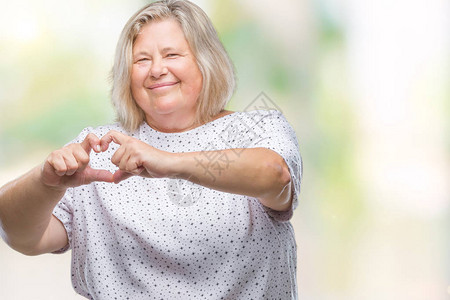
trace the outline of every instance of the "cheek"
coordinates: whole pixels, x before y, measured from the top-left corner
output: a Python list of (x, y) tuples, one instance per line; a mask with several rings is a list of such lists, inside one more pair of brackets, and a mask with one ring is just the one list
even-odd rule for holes
[(131, 93), (134, 98), (136, 98), (136, 95), (138, 91), (137, 82), (136, 84), (136, 80), (132, 75), (131, 80), (130, 86), (131, 90)]
[(203, 80), (201, 72), (198, 69), (198, 72), (193, 73), (191, 79), (192, 77), (192, 83), (190, 88), (191, 88), (192, 93), (198, 96), (201, 93), (202, 89)]
[(196, 82), (196, 85), (199, 93), (202, 89), (203, 85), (203, 78), (201, 73), (200, 70), (198, 70), (197, 77), (198, 78)]
[(181, 87), (181, 90), (184, 95), (193, 98), (197, 99), (202, 89), (202, 78), (200, 74), (197, 78), (197, 74), (192, 74), (192, 77), (191, 77), (186, 81), (184, 83)]
[(191, 86), (191, 87), (202, 83), (202, 75), (196, 63), (191, 61), (188, 62), (176, 63), (175, 62), (169, 66), (169, 71), (186, 85)]
[(189, 90), (193, 93), (200, 93), (202, 86), (203, 80), (202, 75), (196, 64), (185, 69), (184, 75), (184, 80)]
[(131, 80), (130, 84), (132, 93), (138, 92), (138, 89), (143, 86), (145, 78), (145, 76), (142, 71), (143, 70), (137, 70), (133, 69), (131, 75)]
[(192, 73), (192, 78), (196, 78), (195, 79), (194, 85), (199, 89), (199, 93), (201, 91), (203, 82), (203, 77), (201, 72), (197, 64), (198, 63), (194, 63), (192, 69), (191, 68), (193, 75)]
[(132, 85), (134, 82), (135, 84), (142, 83), (145, 79), (147, 76), (148, 72), (148, 68), (143, 66), (133, 66), (131, 72), (131, 81)]

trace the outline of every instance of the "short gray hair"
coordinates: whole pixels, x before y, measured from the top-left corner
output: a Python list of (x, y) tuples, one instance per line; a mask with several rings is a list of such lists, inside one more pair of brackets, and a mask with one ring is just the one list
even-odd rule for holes
[(136, 38), (142, 27), (152, 21), (157, 21), (171, 18), (177, 20), (194, 55), (203, 78), (203, 85), (197, 102), (196, 123), (201, 124), (209, 121), (223, 109), (233, 94), (236, 85), (234, 67), (210, 19), (202, 9), (190, 1), (182, 0), (160, 0), (152, 3), (142, 8), (130, 18), (124, 27), (118, 42), (111, 76), (112, 84), (111, 98), (117, 115), (117, 119), (126, 130), (131, 132), (137, 129), (145, 119), (145, 115), (132, 96), (131, 89), (132, 49)]

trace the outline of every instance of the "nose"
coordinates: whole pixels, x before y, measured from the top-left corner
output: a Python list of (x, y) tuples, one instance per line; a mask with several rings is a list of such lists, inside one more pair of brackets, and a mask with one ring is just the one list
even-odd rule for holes
[(166, 66), (163, 61), (163, 59), (159, 57), (160, 58), (154, 58), (152, 62), (150, 70), (149, 75), (154, 78), (157, 79), (163, 75), (167, 74), (168, 71)]

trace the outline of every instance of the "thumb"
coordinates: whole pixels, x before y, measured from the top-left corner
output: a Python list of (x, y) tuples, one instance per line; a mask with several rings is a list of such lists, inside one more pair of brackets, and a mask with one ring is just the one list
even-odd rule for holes
[(113, 174), (110, 171), (104, 170), (93, 169), (89, 167), (85, 169), (85, 184), (88, 184), (96, 181), (109, 182), (114, 182)]
[(137, 174), (134, 174), (126, 172), (119, 170), (118, 170), (114, 173), (113, 178), (113, 182), (117, 184), (120, 182), (133, 176)]

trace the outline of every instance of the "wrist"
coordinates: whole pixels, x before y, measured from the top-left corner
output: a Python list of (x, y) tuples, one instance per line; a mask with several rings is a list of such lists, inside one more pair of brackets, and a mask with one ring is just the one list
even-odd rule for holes
[(60, 186), (53, 186), (46, 183), (43, 175), (44, 173), (44, 169), (45, 163), (43, 163), (32, 170), (32, 178), (36, 185), (41, 187), (45, 191), (53, 193), (64, 194), (67, 188), (68, 187)]
[(171, 157), (169, 159), (169, 164), (168, 171), (169, 169), (168, 176), (169, 178), (186, 179), (189, 177), (188, 174), (186, 174), (184, 166), (185, 164), (185, 159), (186, 153), (170, 153)]

